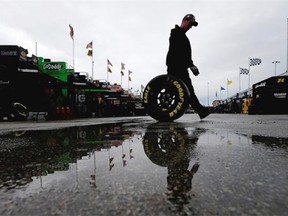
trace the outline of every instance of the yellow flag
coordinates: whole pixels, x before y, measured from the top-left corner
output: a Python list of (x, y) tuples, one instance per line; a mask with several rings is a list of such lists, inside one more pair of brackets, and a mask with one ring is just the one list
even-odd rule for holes
[(107, 72), (112, 73), (112, 71), (110, 67), (109, 66), (108, 64), (107, 67)]
[(90, 56), (92, 56), (92, 52), (94, 52), (92, 50), (88, 50), (88, 51), (87, 55)]
[(232, 80), (227, 80), (227, 85), (231, 85), (232, 84)]

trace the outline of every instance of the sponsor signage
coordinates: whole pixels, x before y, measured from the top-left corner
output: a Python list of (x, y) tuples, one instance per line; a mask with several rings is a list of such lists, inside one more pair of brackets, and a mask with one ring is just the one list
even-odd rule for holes
[(256, 89), (257, 88), (266, 86), (266, 82), (262, 82), (262, 83), (256, 85), (255, 88)]
[(18, 52), (16, 51), (1, 51), (0, 54), (2, 56), (17, 56), (18, 54)]
[(57, 63), (47, 63), (43, 65), (43, 69), (46, 70), (55, 70), (60, 71), (63, 67), (61, 64)]

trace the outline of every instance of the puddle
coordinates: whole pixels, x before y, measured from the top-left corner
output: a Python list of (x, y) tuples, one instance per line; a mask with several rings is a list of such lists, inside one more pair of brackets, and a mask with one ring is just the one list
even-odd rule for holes
[[(11, 132), (0, 136), (0, 197), (4, 204), (9, 200), (31, 197), (28, 204), (35, 207), (40, 192), (45, 194), (45, 201), (50, 200), (49, 193), (54, 200), (53, 192), (60, 191), (64, 195), (56, 194), (60, 200), (68, 194), (82, 192), (86, 195), (86, 199), (69, 200), (79, 205), (93, 208), (98, 205), (93, 202), (88, 202), (89, 194), (93, 193), (107, 208), (117, 208), (130, 202), (128, 209), (141, 203), (149, 209), (154, 207), (163, 212), (179, 212), (200, 214), (239, 213), (254, 214), (281, 213), (287, 211), (288, 180), (287, 167), (288, 161), (287, 152), (288, 140), (284, 138), (254, 136), (250, 137), (244, 134), (213, 130), (197, 129), (188, 124), (174, 123), (159, 123), (143, 125), (127, 124), (112, 124), (82, 127), (75, 127), (58, 130)], [(13, 212), (13, 208), (20, 208), (26, 213), (32, 210), (16, 202), (7, 213)], [(127, 203), (123, 204), (123, 198)]]

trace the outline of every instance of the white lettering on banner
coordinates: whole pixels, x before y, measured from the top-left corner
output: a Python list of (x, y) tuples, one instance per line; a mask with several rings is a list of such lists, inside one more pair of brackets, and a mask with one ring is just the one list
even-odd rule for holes
[(261, 87), (266, 86), (266, 82), (263, 82), (255, 86), (255, 89), (259, 87)]
[(3, 56), (17, 56), (17, 51), (1, 51), (1, 54), (0, 55)]
[(54, 64), (48, 63), (50, 64), (44, 64), (43, 67), (44, 70), (61, 70), (62, 69), (62, 65), (60, 64)]
[(283, 99), (287, 97), (287, 93), (285, 92), (281, 93), (274, 93), (274, 97), (279, 99)]

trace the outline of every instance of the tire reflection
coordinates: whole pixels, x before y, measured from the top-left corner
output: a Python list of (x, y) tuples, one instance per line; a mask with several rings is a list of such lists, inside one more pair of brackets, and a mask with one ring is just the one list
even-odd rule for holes
[(206, 131), (202, 129), (194, 129), (188, 132), (182, 124), (172, 122), (174, 123), (159, 123), (153, 124), (148, 127), (143, 139), (144, 150), (147, 156), (153, 163), (163, 167), (167, 167), (168, 172), (167, 177), (167, 199), (175, 206), (177, 211), (182, 211), (185, 204), (189, 203), (191, 196), (190, 192), (192, 188), (192, 180), (194, 175), (198, 170), (200, 165), (199, 162), (192, 162), (191, 159), (196, 158), (197, 154), (195, 150), (200, 134)]

